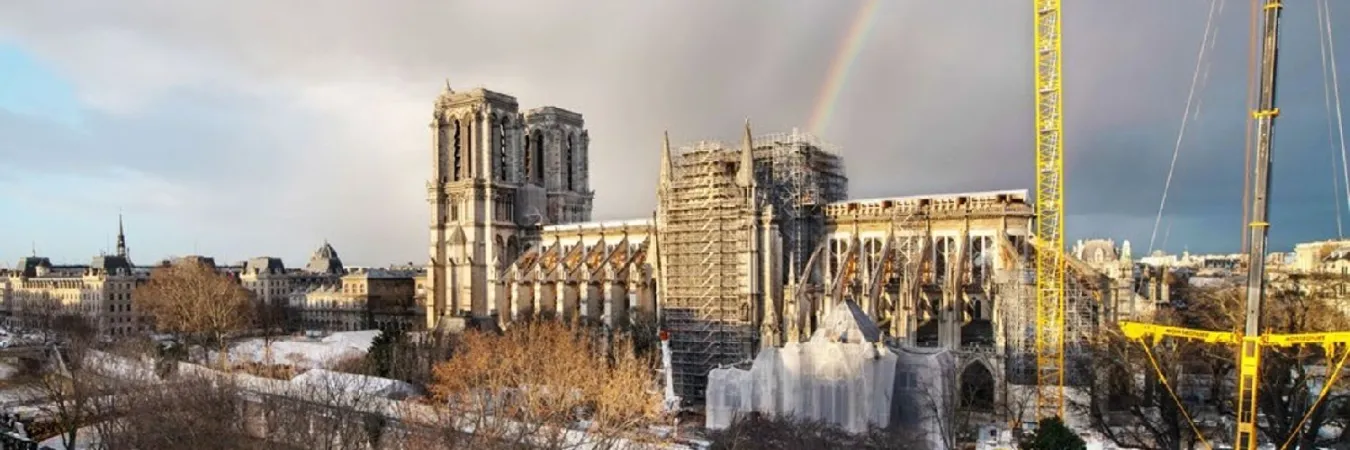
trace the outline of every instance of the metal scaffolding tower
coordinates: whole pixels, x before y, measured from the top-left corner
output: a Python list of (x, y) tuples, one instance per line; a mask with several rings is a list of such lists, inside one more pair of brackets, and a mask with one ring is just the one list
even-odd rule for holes
[(794, 132), (752, 137), (753, 172), (759, 198), (751, 199), (735, 182), (742, 160), (742, 149), (719, 142), (703, 141), (672, 151), (666, 143), (658, 215), (661, 268), (660, 279), (664, 325), (670, 333), (673, 380), (679, 396), (695, 403), (704, 397), (707, 372), (719, 365), (740, 363), (753, 358), (759, 348), (758, 306), (753, 304), (750, 260), (753, 224), (761, 207), (771, 207), (784, 243), (782, 268), (789, 274), (800, 273), (825, 231), (823, 205), (846, 198), (847, 186), (842, 161), (831, 148), (811, 135)]
[(738, 153), (715, 143), (701, 142), (670, 155), (669, 171), (663, 184), (658, 216), (662, 263), (663, 304), (665, 327), (670, 333), (674, 383), (678, 394), (686, 400), (697, 401), (703, 398), (708, 370), (718, 365), (736, 363), (753, 357), (755, 330), (752, 326), (748, 292), (749, 262), (747, 258), (749, 225), (753, 219), (747, 213), (749, 203), (735, 183)]
[(783, 236), (783, 248), (786, 260), (783, 266), (789, 279), (796, 279), (795, 274), (801, 274), (810, 256), (824, 235), (825, 226), (824, 205), (847, 199), (848, 184), (842, 159), (838, 155), (837, 149), (812, 135), (794, 130), (790, 133), (780, 133), (764, 135), (754, 138), (755, 157), (756, 161), (768, 161), (768, 164), (758, 164), (762, 169), (756, 171), (756, 181), (768, 195), (767, 202), (772, 205)]

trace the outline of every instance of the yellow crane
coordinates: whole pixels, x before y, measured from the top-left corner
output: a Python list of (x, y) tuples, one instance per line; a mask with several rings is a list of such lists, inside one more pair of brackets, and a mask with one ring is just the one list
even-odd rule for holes
[(1066, 262), (1064, 256), (1064, 218), (1062, 114), (1061, 0), (1034, 0), (1035, 20), (1036, 157), (1035, 237), (1042, 250), (1035, 252), (1036, 306), (1035, 345), (1038, 389), (1037, 404), (1038, 417), (1064, 416), (1064, 374), (1065, 298)]
[[(1273, 346), (1284, 347), (1299, 345), (1319, 344), (1326, 348), (1328, 357), (1335, 353), (1336, 347), (1350, 347), (1350, 332), (1282, 334), (1262, 333), (1261, 317), (1265, 298), (1265, 251), (1269, 226), (1268, 217), (1271, 152), (1275, 118), (1280, 114), (1276, 104), (1276, 70), (1278, 59), (1279, 23), (1283, 6), (1280, 0), (1262, 0), (1261, 46), (1256, 109), (1251, 113), (1256, 125), (1255, 161), (1252, 165), (1249, 205), (1250, 221), (1247, 225), (1247, 281), (1244, 330), (1237, 332), (1212, 331), (1132, 322), (1120, 322), (1121, 329), (1126, 338), (1137, 340), (1149, 351), (1149, 339), (1155, 343), (1163, 337), (1169, 337), (1237, 346), (1238, 386), (1236, 402), (1236, 432), (1234, 448), (1240, 450), (1256, 450), (1260, 434), (1257, 428), (1261, 356), (1264, 348)], [(1345, 357), (1333, 366), (1323, 389), (1323, 396), (1329, 390), (1344, 366)]]

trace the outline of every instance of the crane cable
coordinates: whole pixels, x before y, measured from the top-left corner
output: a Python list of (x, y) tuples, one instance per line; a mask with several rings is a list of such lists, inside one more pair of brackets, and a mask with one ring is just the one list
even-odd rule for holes
[(1298, 425), (1293, 429), (1280, 448), (1282, 450), (1288, 447), (1293, 441), (1295, 437), (1301, 434), (1304, 427), (1309, 419), (1329, 393), (1332, 387), (1336, 382), (1350, 356), (1350, 347), (1349, 345), (1335, 366), (1334, 370), (1328, 373), (1318, 397), (1303, 416)]
[(1208, 449), (1213, 450), (1213, 447), (1207, 440), (1201, 432), (1170, 384), (1147, 343), (1142, 338), (1137, 340), (1145, 352), (1152, 367), (1159, 378), (1160, 383), (1164, 386), (1172, 399), (1192, 430), (1203, 445)]
[[(1340, 174), (1337, 169), (1337, 165), (1345, 166), (1340, 164), (1336, 150), (1335, 127), (1332, 122), (1333, 117), (1331, 107), (1332, 89), (1330, 85), (1331, 78), (1328, 73), (1326, 40), (1326, 35), (1322, 28), (1324, 14), (1323, 9), (1325, 0), (1315, 2), (1318, 24), (1319, 44), (1324, 90), (1324, 106), (1327, 122), (1328, 144), (1331, 150), (1332, 162), (1331, 166), (1333, 186), (1333, 201), (1337, 234), (1338, 238), (1344, 238), (1341, 209)], [(1337, 98), (1337, 104), (1341, 103)]]
[[(1250, 111), (1255, 109), (1257, 89), (1258, 85), (1256, 77), (1258, 53), (1257, 41), (1258, 18), (1262, 7), (1260, 0), (1251, 0), (1248, 36), (1248, 60), (1245, 110)], [(1248, 239), (1248, 228), (1251, 212), (1251, 192), (1250, 188), (1251, 180), (1253, 144), (1253, 119), (1249, 116), (1245, 121), (1244, 148), (1244, 176), (1240, 247), (1243, 254), (1247, 253)], [(1250, 264), (1244, 258), (1242, 264)]]
[[(1342, 176), (1340, 185), (1344, 186), (1346, 203), (1350, 206), (1350, 165), (1346, 160), (1347, 154), (1337, 67), (1334, 46), (1334, 36), (1332, 32), (1329, 4), (1326, 0), (1316, 1), (1319, 26), (1319, 43), (1321, 48), (1324, 83), (1324, 104), (1328, 118), (1328, 138), (1333, 151), (1333, 174), (1336, 160), (1335, 145), (1339, 142), (1340, 161)], [(1339, 140), (1332, 137), (1333, 130), (1331, 122), (1331, 106), (1333, 96), (1335, 100), (1335, 113), (1336, 125), (1335, 129), (1339, 131)], [(1338, 235), (1343, 237), (1341, 223), (1339, 186), (1337, 186), (1337, 199), (1336, 204)], [(1338, 180), (1333, 176), (1334, 183)], [(1328, 68), (1328, 59), (1330, 63)]]
[(1185, 108), (1182, 115), (1180, 128), (1174, 144), (1174, 150), (1172, 156), (1155, 222), (1150, 239), (1148, 254), (1152, 254), (1157, 237), (1166, 203), (1167, 198), (1173, 178), (1180, 150), (1188, 124), (1191, 119), (1191, 111), (1195, 101), (1195, 96), (1201, 77), (1202, 69), (1205, 65), (1207, 51), (1211, 45), (1211, 40), (1216, 40), (1217, 30), (1214, 19), (1217, 10), (1222, 11), (1225, 0), (1210, 0), (1209, 10), (1206, 22), (1204, 35), (1201, 42), (1187, 97)]

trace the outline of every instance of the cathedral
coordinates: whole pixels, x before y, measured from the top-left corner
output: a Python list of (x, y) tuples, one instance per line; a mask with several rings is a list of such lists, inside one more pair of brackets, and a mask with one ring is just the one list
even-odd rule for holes
[[(801, 131), (754, 135), (746, 122), (740, 143), (702, 141), (673, 147), (667, 137), (661, 151), (660, 179), (652, 186), (660, 201), (652, 215), (627, 221), (591, 222), (593, 192), (589, 189), (588, 136), (581, 114), (553, 106), (520, 111), (516, 98), (481, 88), (460, 92), (447, 85), (435, 102), (431, 123), (433, 167), (427, 187), (431, 216), (427, 306), (428, 329), (434, 329), (448, 318), (479, 319), (503, 326), (537, 314), (623, 328), (639, 320), (656, 320), (669, 335), (676, 392), (689, 401), (702, 399), (709, 368), (751, 360), (760, 348), (808, 338), (832, 306), (846, 302), (879, 327), (893, 345), (946, 348), (962, 356), (962, 378), (1033, 381), (1034, 291), (1031, 279), (1033, 209), (1025, 189), (849, 200), (844, 162), (834, 147)], [(1070, 352), (1117, 313), (1109, 276), (1068, 255), (1075, 272), (1070, 290), (1066, 349)], [(992, 396), (998, 391), (991, 385), (978, 389)]]

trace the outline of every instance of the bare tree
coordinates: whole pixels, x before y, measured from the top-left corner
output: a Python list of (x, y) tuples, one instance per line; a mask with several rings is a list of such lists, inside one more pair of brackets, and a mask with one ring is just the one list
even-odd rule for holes
[(1014, 439), (1020, 439), (1021, 424), (1033, 419), (1036, 405), (1036, 390), (1024, 387), (1014, 388), (1004, 379), (1004, 397), (997, 407), (1003, 418), (1013, 425), (1012, 431)]
[(97, 427), (101, 447), (108, 449), (136, 449), (187, 448), (214, 450), (224, 450), (274, 448), (296, 448), (263, 441), (261, 435), (248, 428), (257, 421), (252, 417), (247, 395), (241, 395), (241, 389), (227, 379), (184, 375), (164, 383), (124, 391), (115, 396), (103, 397), (99, 404), (100, 408), (117, 418), (101, 422)]
[[(1234, 376), (1236, 357), (1233, 347), (1166, 339), (1155, 347), (1150, 341), (1148, 353), (1139, 343), (1126, 341), (1113, 326), (1100, 336), (1093, 367), (1096, 375), (1087, 387), (1092, 401), (1073, 406), (1091, 419), (1095, 428), (1118, 445), (1126, 448), (1171, 449), (1194, 447), (1198, 440), (1186, 415), (1233, 418)], [(1321, 374), (1309, 368), (1328, 365), (1328, 356), (1321, 347), (1306, 346), (1287, 348), (1267, 348), (1263, 361), (1259, 408), (1264, 419), (1258, 427), (1270, 441), (1282, 443), (1287, 439), (1306, 448), (1327, 444), (1318, 439), (1318, 429), (1343, 421), (1336, 411), (1350, 402), (1350, 395), (1343, 390), (1335, 391), (1313, 409), (1309, 387), (1321, 380)], [(1264, 310), (1263, 324), (1274, 333), (1302, 333), (1348, 329), (1350, 324), (1336, 303), (1343, 295), (1346, 277), (1318, 274), (1272, 280)], [(1212, 289), (1186, 288), (1176, 297), (1184, 299), (1183, 306), (1158, 312), (1153, 322), (1209, 330), (1231, 330), (1239, 328), (1244, 318), (1245, 291), (1233, 288)], [(1208, 392), (1197, 392), (1179, 386), (1184, 377), (1197, 377), (1211, 380)], [(1197, 421), (1194, 426), (1208, 438), (1226, 439), (1220, 424)], [(1298, 428), (1306, 414), (1308, 421)], [(1175, 393), (1183, 405), (1171, 396)]]
[(78, 429), (90, 424), (95, 418), (90, 402), (104, 390), (103, 380), (96, 375), (83, 369), (81, 362), (96, 339), (92, 327), (84, 317), (75, 314), (59, 313), (49, 319), (48, 327), (65, 338), (65, 346), (52, 348), (47, 352), (50, 359), (49, 367), (34, 375), (26, 384), (26, 394), (41, 401), (38, 409), (60, 433), (63, 443), (71, 449), (78, 438)]
[[(1088, 418), (1093, 427), (1119, 447), (1142, 449), (1181, 449), (1193, 445), (1197, 440), (1174, 400), (1155, 374), (1155, 369), (1138, 343), (1125, 340), (1118, 330), (1113, 327), (1103, 331), (1094, 352), (1092, 371), (1095, 375), (1082, 387), (1088, 400), (1069, 402), (1070, 410)], [(1157, 368), (1174, 387), (1182, 375), (1182, 361), (1194, 360), (1202, 349), (1200, 344), (1168, 341), (1166, 345), (1151, 349)], [(1219, 430), (1202, 428), (1201, 432), (1212, 435)]]
[[(1310, 370), (1315, 367), (1330, 368), (1335, 362), (1325, 348), (1317, 346), (1302, 346), (1287, 348), (1270, 348), (1262, 359), (1262, 378), (1260, 390), (1260, 411), (1267, 418), (1261, 431), (1275, 442), (1288, 442), (1300, 448), (1313, 448), (1331, 444), (1330, 440), (1319, 438), (1319, 431), (1333, 421), (1344, 424), (1346, 416), (1331, 414), (1338, 408), (1350, 402), (1350, 395), (1344, 387), (1350, 387), (1350, 382), (1341, 377), (1337, 385), (1340, 389), (1331, 391), (1327, 398), (1314, 406), (1316, 395), (1313, 386), (1320, 383), (1324, 370)], [(1282, 283), (1277, 283), (1266, 303), (1264, 325), (1277, 333), (1306, 333), (1350, 330), (1350, 321), (1341, 302), (1346, 301), (1346, 287), (1350, 277), (1339, 274), (1303, 274), (1290, 277)], [(1230, 292), (1221, 299), (1235, 305), (1237, 296)], [(1234, 324), (1241, 317), (1234, 315)]]
[[(287, 324), (287, 314), (284, 305), (261, 301), (253, 299), (256, 311), (254, 316), (256, 327), (259, 331), (263, 344), (264, 353), (263, 362), (264, 370), (269, 372), (263, 376), (274, 376), (273, 372), (277, 370), (272, 347), (277, 337), (283, 334)], [(251, 294), (251, 298), (256, 298)]]
[(188, 259), (154, 269), (148, 282), (137, 287), (133, 298), (137, 309), (151, 315), (158, 330), (184, 335), (202, 345), (213, 345), (218, 349), (221, 367), (228, 366), (228, 334), (242, 330), (252, 325), (256, 312), (249, 292), (233, 280), (202, 261)]
[(954, 364), (939, 364), (939, 370), (932, 383), (926, 385), (932, 389), (921, 389), (919, 393), (922, 411), (920, 415), (922, 421), (934, 424), (943, 441), (943, 448), (957, 448), (959, 443), (969, 440), (972, 435), (970, 431), (973, 413), (977, 411), (992, 413), (993, 404), (982, 404), (982, 399), (975, 398), (977, 394), (973, 386), (964, 386), (959, 368)]
[(65, 312), (64, 306), (60, 300), (48, 292), (28, 292), (16, 301), (16, 308), (12, 313), (17, 324), (22, 327), (43, 330), (50, 330), (54, 323), (55, 318)]
[(376, 386), (373, 379), (363, 376), (330, 372), (311, 372), (302, 383), (290, 383), (285, 395), (264, 395), (261, 400), (267, 437), (272, 441), (319, 450), (333, 450), (379, 448), (384, 428), (384, 415), (373, 414), (389, 401), (369, 394)]
[(645, 424), (653, 423), (660, 415), (660, 393), (656, 388), (652, 360), (635, 355), (630, 339), (621, 335), (607, 343), (589, 328), (569, 326), (555, 321), (540, 321), (513, 326), (502, 335), (480, 332), (469, 332), (462, 336), (451, 359), (435, 368), (435, 383), (430, 387), (437, 401), (472, 423), (474, 440), (493, 445), (508, 443), (561, 447), (580, 444), (567, 428), (583, 421), (587, 424), (586, 445), (605, 445)]

